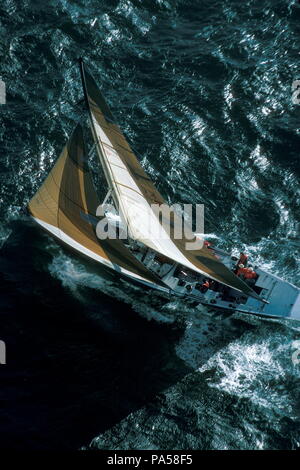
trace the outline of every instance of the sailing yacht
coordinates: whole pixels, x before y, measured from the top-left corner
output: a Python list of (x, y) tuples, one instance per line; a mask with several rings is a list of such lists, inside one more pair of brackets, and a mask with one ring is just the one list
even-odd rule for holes
[[(97, 153), (107, 184), (107, 195), (104, 201), (100, 201), (89, 169), (82, 125), (78, 123), (57, 161), (42, 185), (27, 205), (31, 217), (45, 230), (73, 250), (133, 281), (165, 293), (191, 299), (198, 303), (225, 310), (244, 312), (250, 314), (295, 319), (300, 320), (300, 289), (254, 265), (255, 278), (250, 282), (239, 274), (240, 261), (232, 255), (201, 241), (198, 236), (192, 232), (178, 239), (172, 230), (168, 232), (166, 224), (170, 222), (165, 211), (169, 207), (142, 167), (117, 124), (103, 96), (93, 78), (80, 58), (80, 70), (83, 90), (93, 142), (93, 149)], [(117, 223), (119, 235), (126, 224), (126, 235), (122, 237), (100, 237), (97, 229), (99, 223), (108, 224)], [(177, 224), (179, 216), (172, 212), (171, 228)], [(160, 215), (153, 209), (154, 205), (165, 208)], [(187, 249), (187, 241), (195, 243), (196, 249)], [(114, 209), (113, 214), (104, 210), (108, 204)], [(152, 236), (155, 230), (164, 236)]]

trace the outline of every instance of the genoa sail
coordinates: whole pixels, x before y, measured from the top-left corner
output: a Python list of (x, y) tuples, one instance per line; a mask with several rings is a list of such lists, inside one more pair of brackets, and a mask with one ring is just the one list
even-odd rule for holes
[(56, 235), (59, 239), (90, 257), (99, 260), (104, 260), (107, 265), (118, 271), (123, 270), (127, 273), (133, 273), (137, 277), (148, 282), (162, 285), (159, 279), (134, 257), (130, 251), (120, 239), (108, 240), (99, 240), (96, 234), (96, 225), (100, 219), (95, 215), (100, 202), (98, 198), (86, 160), (86, 155), (82, 127), (78, 124), (72, 135), (53, 168), (40, 188), (30, 201), (28, 205), (29, 213), (46, 229)]
[[(259, 300), (262, 300), (248, 285), (239, 278), (218, 259), (211, 250), (205, 247), (195, 250), (186, 250), (186, 242), (196, 241), (194, 233), (187, 238), (176, 239), (173, 235), (168, 233), (164, 224), (164, 217), (159, 218), (152, 208), (152, 204), (167, 205), (164, 199), (155, 187), (151, 180), (142, 167), (117, 124), (110, 110), (93, 78), (85, 69), (81, 59), (81, 75), (85, 97), (90, 117), (92, 131), (100, 161), (106, 178), (111, 190), (114, 201), (127, 225), (129, 234), (134, 239), (174, 261), (196, 272), (200, 273)], [(174, 214), (174, 220), (178, 217)]]

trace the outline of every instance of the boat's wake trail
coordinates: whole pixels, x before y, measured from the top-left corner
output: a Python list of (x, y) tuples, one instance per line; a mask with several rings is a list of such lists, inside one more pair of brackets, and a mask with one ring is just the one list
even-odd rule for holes
[(237, 340), (230, 343), (226, 348), (219, 351), (198, 369), (202, 373), (215, 370), (210, 382), (211, 387), (239, 397), (248, 399), (256, 405), (272, 410), (276, 413), (293, 416), (294, 403), (295, 397), (289, 393), (300, 378), (300, 369), (295, 367), (292, 361), (292, 345), (295, 334), (287, 328), (280, 328), (275, 335), (270, 332), (270, 324), (253, 332), (248, 332)]
[[(85, 304), (90, 302), (89, 295), (90, 289), (95, 290), (125, 303), (130, 306), (139, 314), (145, 318), (161, 322), (175, 322), (175, 314), (174, 310), (177, 310), (172, 299), (162, 298), (158, 292), (149, 290), (146, 296), (143, 288), (104, 272), (100, 266), (101, 274), (89, 271), (87, 266), (67, 255), (63, 251), (56, 247), (56, 253), (48, 267), (50, 274), (61, 282), (63, 286), (71, 291), (73, 296), (81, 302)], [(51, 250), (52, 252), (54, 247), (52, 244)]]
[[(300, 369), (295, 368), (291, 359), (292, 353), (291, 346), (293, 338), (299, 334), (299, 330), (278, 323), (260, 322), (251, 325), (241, 324), (239, 319), (225, 320), (227, 328), (224, 328), (224, 321), (202, 317), (202, 322), (193, 321), (186, 330), (176, 349), (177, 355), (195, 369), (198, 364), (198, 370), (190, 374), (164, 392), (159, 404), (160, 409), (159, 413), (147, 406), (132, 414), (107, 432), (98, 436), (92, 441), (91, 446), (101, 449), (112, 448), (124, 449), (133, 448), (163, 448), (165, 441), (171, 446), (179, 442), (182, 448), (223, 449), (255, 449), (284, 448), (286, 441), (296, 449), (300, 445), (299, 422), (299, 396)], [(184, 409), (179, 402), (184, 395)], [(224, 429), (231, 429), (230, 433), (224, 433)], [(192, 422), (194, 431), (190, 432)], [(168, 435), (172, 428), (172, 436)]]

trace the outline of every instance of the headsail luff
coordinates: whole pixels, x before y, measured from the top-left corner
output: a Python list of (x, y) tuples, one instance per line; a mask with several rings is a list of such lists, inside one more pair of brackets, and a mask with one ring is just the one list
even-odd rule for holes
[(96, 215), (96, 210), (100, 203), (86, 162), (82, 128), (79, 123), (50, 173), (40, 188), (30, 201), (28, 207), (31, 214), (38, 221), (42, 221), (45, 228), (50, 227), (55, 228), (55, 232), (62, 241), (71, 240), (93, 253), (110, 262), (117, 271), (119, 266), (147, 281), (162, 285), (159, 279), (154, 275), (141, 263), (137, 260), (125, 246), (121, 240), (99, 240), (94, 229), (100, 219)]
[(164, 222), (161, 223), (150, 207), (151, 204), (166, 204), (163, 198), (154, 186), (152, 182), (141, 166), (116, 123), (112, 114), (93, 78), (85, 69), (81, 60), (81, 74), (85, 96), (89, 112), (95, 141), (99, 157), (106, 177), (113, 194), (115, 202), (128, 227), (130, 236), (171, 259), (195, 271), (208, 276), (228, 286), (238, 290), (257, 299), (262, 300), (250, 287), (233, 273), (206, 247), (198, 250), (189, 251), (185, 249), (187, 239), (176, 240), (172, 235), (156, 238), (152, 236), (154, 226), (159, 226), (164, 230)]

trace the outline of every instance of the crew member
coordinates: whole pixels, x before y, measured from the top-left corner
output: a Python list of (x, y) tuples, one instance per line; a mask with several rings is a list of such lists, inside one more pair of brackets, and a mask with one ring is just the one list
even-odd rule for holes
[(257, 274), (253, 269), (252, 267), (246, 268), (245, 268), (243, 264), (240, 264), (238, 268), (237, 275), (242, 278), (246, 281), (250, 281), (251, 284), (255, 283), (255, 278), (256, 280), (258, 276)]
[(240, 257), (237, 263), (237, 265), (243, 264), (246, 268), (248, 261), (248, 255), (244, 254), (246, 253), (241, 252), (240, 255)]
[(250, 267), (245, 270), (244, 276), (246, 280), (255, 279), (258, 277), (256, 272), (253, 269), (253, 267)]
[(210, 286), (209, 280), (205, 279), (204, 280), (201, 287), (201, 291), (202, 293), (206, 293)]
[(236, 275), (239, 277), (244, 277), (244, 276), (246, 269), (244, 266), (244, 264), (240, 263), (238, 266), (238, 268), (236, 272)]

